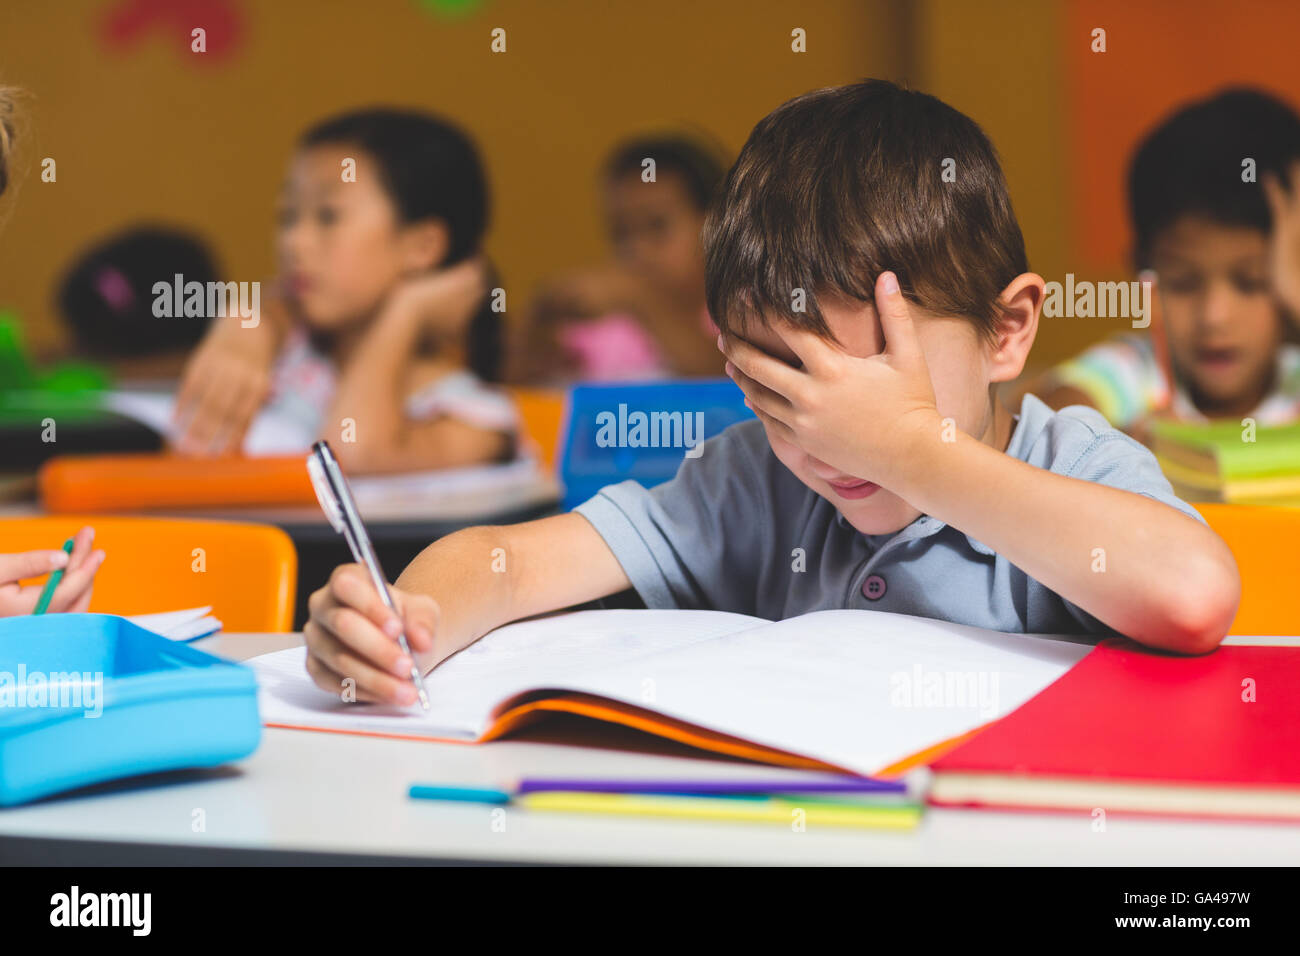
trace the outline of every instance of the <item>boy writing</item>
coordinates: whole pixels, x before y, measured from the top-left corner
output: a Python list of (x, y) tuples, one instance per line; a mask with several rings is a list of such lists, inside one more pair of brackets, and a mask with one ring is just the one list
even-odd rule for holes
[[(505, 622), (586, 602), (634, 587), (649, 607), (702, 607), (780, 618), (825, 608), (883, 609), (1009, 631), (1122, 633), (1151, 646), (1192, 654), (1212, 650), (1228, 630), (1240, 595), (1233, 556), (1190, 507), (1175, 498), (1150, 453), (1085, 407), (1055, 413), (1029, 395), (1014, 418), (995, 401), (995, 386), (1018, 376), (1033, 342), (1044, 292), (1043, 279), (1027, 271), (1023, 241), (992, 146), (974, 122), (936, 99), (877, 80), (798, 96), (758, 123), (726, 181), (704, 230), (709, 310), (719, 325), (728, 368), (759, 417), (707, 441), (700, 457), (685, 460), (675, 479), (650, 491), (630, 482), (607, 488), (571, 513), (513, 526), (470, 528), (432, 543), (398, 577), (396, 595), (403, 622), (388, 612), (358, 566), (342, 566), (310, 600), (307, 668), (317, 685), (337, 694), (344, 678), (355, 679), (359, 699), (408, 704), (414, 695), (394, 636), (404, 626), (423, 672)], [(955, 182), (941, 175), (945, 158), (955, 160)]]

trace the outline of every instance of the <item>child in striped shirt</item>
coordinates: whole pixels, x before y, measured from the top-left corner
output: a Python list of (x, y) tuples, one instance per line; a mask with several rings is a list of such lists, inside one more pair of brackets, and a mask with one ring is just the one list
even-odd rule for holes
[[(1136, 237), (1136, 267), (1155, 272), (1162, 319), (1146, 333), (1127, 333), (1101, 343), (1049, 371), (1035, 391), (1052, 408), (1082, 403), (1099, 409), (1113, 425), (1143, 439), (1152, 418), (1169, 417), (1191, 421), (1253, 417), (1258, 424), (1279, 424), (1300, 419), (1300, 347), (1287, 341), (1300, 310), (1300, 117), (1275, 98), (1252, 90), (1229, 90), (1180, 110), (1149, 135), (1133, 158), (1129, 178), (1130, 209)], [(1160, 360), (1152, 337), (1165, 335), (1173, 381)], [(1243, 156), (1254, 160), (1256, 177), (1243, 175)]]

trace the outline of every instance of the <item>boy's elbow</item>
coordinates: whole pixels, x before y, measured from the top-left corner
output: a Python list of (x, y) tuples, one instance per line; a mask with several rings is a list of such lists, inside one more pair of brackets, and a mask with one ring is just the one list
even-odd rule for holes
[(1236, 563), (1226, 546), (1221, 545), (1212, 553), (1201, 556), (1186, 567), (1167, 598), (1164, 618), (1168, 629), (1166, 638), (1159, 643), (1167, 649), (1193, 655), (1209, 653), (1217, 648), (1230, 629), (1240, 601), (1241, 583)]

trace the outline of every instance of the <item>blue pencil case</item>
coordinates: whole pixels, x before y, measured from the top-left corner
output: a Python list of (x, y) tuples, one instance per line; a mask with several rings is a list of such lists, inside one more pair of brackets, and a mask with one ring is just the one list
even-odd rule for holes
[(254, 671), (156, 635), (118, 616), (95, 614), (53, 614), (0, 619), (0, 807), (18, 804), (72, 788), (133, 775), (182, 768), (207, 767), (246, 757), (258, 747), (261, 735)]

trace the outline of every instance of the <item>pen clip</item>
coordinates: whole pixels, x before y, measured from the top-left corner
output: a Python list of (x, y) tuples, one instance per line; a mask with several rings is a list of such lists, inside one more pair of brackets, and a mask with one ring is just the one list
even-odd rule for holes
[(309, 476), (318, 501), (327, 519), (336, 532), (344, 533), (345, 529), (343, 517), (339, 503), (316, 452), (314, 452), (307, 457), (306, 463)]

